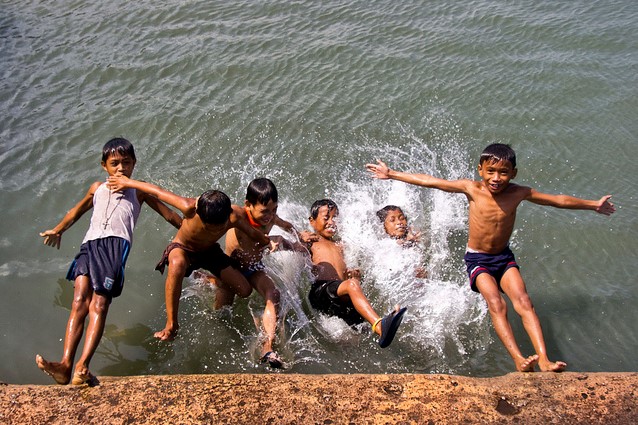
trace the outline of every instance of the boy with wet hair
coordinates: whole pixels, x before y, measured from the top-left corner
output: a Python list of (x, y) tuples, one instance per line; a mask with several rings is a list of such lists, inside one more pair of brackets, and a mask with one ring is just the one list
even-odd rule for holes
[(421, 232), (414, 232), (410, 226), (409, 228), (407, 218), (403, 211), (400, 207), (393, 205), (387, 205), (375, 213), (384, 226), (384, 230), (391, 238), (396, 239), (399, 244), (407, 247), (412, 246), (420, 241)]
[(315, 232), (314, 235), (303, 234), (303, 240), (308, 243), (313, 267), (313, 273), (316, 279), (313, 283), (308, 298), (313, 308), (325, 314), (339, 317), (351, 326), (366, 321), (372, 325), (372, 330), (380, 336), (378, 343), (383, 348), (389, 346), (395, 336), (406, 309), (397, 307), (383, 318), (379, 317), (364, 294), (360, 285), (361, 274), (359, 269), (348, 269), (345, 262), (342, 245), (334, 240), (337, 232), (336, 219), (339, 213), (337, 205), (330, 199), (316, 200), (311, 207), (309, 221)]
[(164, 328), (153, 335), (160, 340), (173, 340), (179, 328), (178, 321), (178, 310), (183, 278), (199, 268), (205, 269), (213, 273), (219, 280), (221, 287), (243, 298), (249, 297), (253, 288), (239, 270), (239, 264), (223, 252), (218, 241), (229, 229), (238, 228), (251, 236), (254, 246), (261, 248), (268, 246), (270, 242), (267, 236), (253, 228), (246, 219), (243, 209), (236, 205), (232, 205), (227, 195), (219, 190), (210, 190), (195, 198), (182, 197), (152, 184), (129, 179), (125, 176), (111, 176), (108, 182), (113, 189), (134, 188), (178, 209), (184, 216), (182, 224), (172, 242), (167, 246), (156, 269), (162, 273), (167, 265), (168, 269), (165, 285), (165, 293), (167, 320)]
[[(132, 243), (133, 231), (141, 209), (141, 205), (145, 202), (175, 227), (180, 227), (181, 217), (157, 199), (135, 189), (113, 190), (106, 182), (94, 182), (82, 199), (67, 213), (59, 224), (52, 229), (40, 233), (46, 245), (60, 247), (62, 234), (76, 222), (84, 213), (93, 208), (89, 227), (81, 246), (67, 274), (67, 279), (74, 281), (74, 296), (65, 334), (63, 354), (61, 362), (50, 362), (36, 354), (36, 365), (60, 384), (97, 384), (97, 379), (89, 372), (89, 363), (96, 350), (102, 336), (108, 311), (113, 298), (121, 294), (124, 282), (124, 269)], [(113, 138), (103, 146), (101, 165), (109, 176), (132, 176), (136, 161), (133, 145), (125, 138)], [(71, 372), (77, 348), (83, 335), (85, 319), (89, 318), (82, 355)]]
[[(280, 294), (273, 281), (266, 273), (262, 259), (264, 252), (255, 245), (255, 239), (240, 229), (235, 228), (229, 230), (226, 236), (225, 253), (239, 262), (242, 273), (265, 300), (265, 306), (262, 318), (262, 323), (265, 335), (261, 351), (260, 361), (274, 368), (283, 368), (283, 363), (278, 353), (272, 349), (278, 321), (278, 313)], [(256, 178), (248, 184), (242, 215), (250, 224), (250, 226), (267, 237), (274, 225), (290, 232), (294, 231), (292, 224), (280, 218), (277, 213), (278, 205), (278, 192), (273, 182), (266, 178)], [(232, 292), (220, 287), (217, 294), (216, 307), (232, 304), (234, 296)], [(276, 243), (276, 249), (294, 249), (291, 243), (280, 236), (274, 236), (269, 238)]]
[[(526, 201), (558, 208), (592, 210), (605, 215), (615, 213), (615, 206), (609, 202), (610, 194), (597, 200), (587, 200), (565, 195), (547, 194), (510, 182), (517, 175), (516, 155), (508, 144), (490, 144), (481, 154), (478, 167), (480, 182), (466, 179), (450, 181), (425, 174), (406, 173), (389, 169), (386, 164), (378, 160), (376, 164), (366, 164), (366, 168), (372, 173), (372, 177), (380, 179), (391, 179), (453, 193), (463, 193), (469, 201), (469, 233), (465, 260), (472, 290), (480, 293), (486, 300), (495, 331), (512, 358), (518, 371), (532, 372), (537, 364), (541, 371), (559, 372), (565, 369), (566, 363), (560, 361), (554, 362), (549, 360), (540, 323), (528, 294), (513, 254), (509, 247), (509, 239), (513, 230), (517, 209), (521, 202)], [(499, 290), (509, 297), (516, 312), (521, 316), (524, 326), (537, 354), (527, 357), (523, 356), (515, 340), (511, 326), (507, 318), (507, 305)]]
[[(375, 213), (383, 225), (385, 233), (397, 242), (401, 246), (405, 248), (409, 248), (418, 244), (421, 239), (422, 232), (415, 232), (412, 228), (408, 226), (408, 219), (400, 207), (393, 205), (387, 205)], [(428, 274), (427, 270), (422, 266), (417, 266), (414, 270), (414, 276), (417, 278), (426, 278)]]

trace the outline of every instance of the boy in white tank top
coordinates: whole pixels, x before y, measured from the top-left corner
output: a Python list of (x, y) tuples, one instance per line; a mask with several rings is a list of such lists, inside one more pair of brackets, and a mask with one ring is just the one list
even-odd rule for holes
[[(74, 206), (54, 228), (40, 233), (46, 245), (60, 247), (62, 233), (72, 226), (83, 214), (93, 207), (90, 225), (80, 248), (67, 274), (67, 279), (74, 280), (74, 296), (65, 336), (63, 355), (60, 362), (50, 362), (36, 354), (36, 365), (60, 384), (97, 384), (97, 380), (89, 371), (89, 363), (100, 341), (111, 300), (121, 294), (124, 281), (124, 269), (132, 241), (133, 230), (141, 209), (141, 205), (144, 201), (169, 222), (179, 229), (181, 217), (162, 202), (153, 197), (133, 189), (111, 191), (106, 182), (94, 182), (81, 201)], [(109, 176), (132, 176), (136, 161), (133, 145), (125, 138), (115, 138), (106, 143), (103, 149), (101, 165)], [(88, 315), (89, 319), (84, 345), (81, 356), (72, 372), (74, 357), (83, 333), (84, 323)]]

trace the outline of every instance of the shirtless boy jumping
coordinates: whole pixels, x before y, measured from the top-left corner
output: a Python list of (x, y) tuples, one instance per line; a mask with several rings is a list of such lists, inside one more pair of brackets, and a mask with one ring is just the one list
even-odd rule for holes
[(269, 237), (250, 226), (242, 208), (232, 204), (227, 195), (217, 190), (208, 190), (197, 198), (187, 198), (176, 195), (155, 185), (130, 179), (125, 176), (111, 176), (108, 180), (109, 187), (113, 190), (132, 188), (156, 198), (178, 209), (184, 216), (182, 224), (173, 240), (167, 247), (156, 269), (162, 273), (168, 264), (168, 271), (165, 284), (165, 292), (167, 321), (164, 329), (155, 333), (155, 337), (161, 340), (173, 340), (178, 330), (178, 309), (182, 286), (183, 278), (199, 268), (207, 269), (220, 279), (222, 287), (244, 298), (248, 297), (252, 291), (251, 285), (239, 270), (239, 265), (222, 251), (218, 241), (230, 228), (237, 228), (249, 235), (256, 245), (267, 247), (270, 243)]
[(360, 285), (361, 272), (357, 269), (348, 269), (344, 260), (342, 246), (334, 240), (337, 230), (335, 220), (338, 214), (338, 207), (332, 200), (324, 199), (313, 202), (309, 222), (315, 231), (315, 235), (302, 234), (302, 239), (310, 245), (309, 249), (313, 266), (313, 272), (316, 278), (312, 285), (308, 298), (312, 306), (323, 313), (340, 317), (350, 325), (360, 324), (367, 320), (372, 326), (372, 330), (380, 336), (378, 342), (381, 348), (389, 346), (395, 336), (407, 308), (397, 308), (383, 318), (379, 317), (364, 294)]
[[(280, 293), (273, 281), (266, 272), (262, 261), (264, 250), (255, 244), (255, 240), (240, 229), (235, 228), (229, 230), (226, 236), (225, 250), (227, 255), (239, 262), (241, 272), (264, 299), (265, 306), (261, 322), (265, 333), (261, 350), (260, 361), (274, 368), (283, 368), (283, 362), (279, 355), (273, 348), (278, 320)], [(273, 182), (266, 178), (256, 178), (248, 184), (242, 216), (250, 223), (252, 228), (265, 235), (269, 234), (274, 225), (290, 232), (294, 231), (292, 224), (280, 218), (277, 213), (278, 205), (278, 192)], [(219, 286), (216, 300), (216, 307), (223, 305), (231, 305), (235, 294)], [(290, 243), (280, 236), (273, 236), (269, 238), (276, 244), (278, 249), (293, 249)]]
[[(391, 179), (448, 192), (465, 194), (469, 202), (469, 234), (465, 260), (472, 290), (479, 292), (486, 300), (495, 331), (512, 358), (518, 371), (531, 372), (537, 363), (541, 371), (559, 372), (565, 369), (566, 363), (561, 361), (553, 362), (549, 360), (540, 323), (528, 294), (514, 257), (509, 247), (509, 241), (515, 221), (517, 206), (525, 200), (538, 204), (568, 209), (592, 210), (605, 215), (615, 213), (615, 206), (609, 202), (610, 194), (597, 200), (586, 200), (565, 195), (544, 194), (528, 187), (516, 185), (510, 181), (517, 175), (515, 152), (506, 144), (492, 144), (485, 148), (480, 157), (478, 170), (481, 180), (475, 181), (466, 179), (451, 181), (424, 174), (405, 173), (389, 169), (385, 163), (378, 160), (376, 164), (365, 164), (374, 177), (380, 179)], [(507, 318), (507, 305), (499, 290), (509, 296), (515, 310), (520, 316), (537, 354), (527, 357), (523, 356), (515, 340), (511, 326)]]

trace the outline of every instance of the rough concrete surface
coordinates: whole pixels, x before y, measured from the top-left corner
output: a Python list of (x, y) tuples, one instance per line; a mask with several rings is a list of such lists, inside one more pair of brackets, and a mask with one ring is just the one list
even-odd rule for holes
[(493, 378), (478, 378), (444, 375), (312, 375), (273, 374), (257, 375), (250, 374), (100, 377), (98, 386), (20, 385), (0, 384), (0, 423), (15, 424), (130, 424), (179, 424), (202, 423), (227, 424), (396, 424), (493, 423), (545, 424), (638, 424), (638, 373), (515, 373)]

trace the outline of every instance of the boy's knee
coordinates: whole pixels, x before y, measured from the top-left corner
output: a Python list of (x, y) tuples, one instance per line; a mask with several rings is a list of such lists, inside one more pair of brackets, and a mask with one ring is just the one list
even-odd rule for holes
[(73, 305), (72, 307), (77, 310), (80, 309), (87, 308), (90, 304), (90, 299), (87, 295), (89, 294), (79, 293), (74, 294), (74, 295), (72, 303)]
[(268, 291), (266, 295), (266, 299), (270, 300), (277, 305), (280, 301), (281, 296), (280, 291), (276, 288), (274, 287)]
[(100, 315), (104, 314), (109, 311), (108, 310), (110, 304), (110, 300), (108, 298), (101, 296), (100, 296), (96, 298), (92, 304), (92, 308), (94, 312)]
[(347, 280), (342, 282), (342, 285), (345, 285), (345, 287), (348, 293), (357, 292), (362, 292), (362, 288), (361, 287), (358, 279), (349, 279)]
[(523, 311), (521, 312), (533, 310), (533, 304), (529, 295), (525, 294), (517, 298), (515, 302), (515, 306), (517, 311)]
[(250, 296), (252, 292), (252, 288), (249, 284), (247, 285), (242, 285), (238, 288), (237, 289), (237, 296), (241, 297), (242, 298), (246, 298)]
[(489, 311), (493, 314), (502, 315), (506, 314), (507, 310), (507, 305), (504, 299), (498, 295), (494, 297), (486, 298), (487, 303)]
[(174, 256), (170, 257), (168, 262), (169, 272), (175, 273), (178, 272), (184, 273), (187, 267), (188, 267), (188, 263), (186, 259), (182, 256)]

